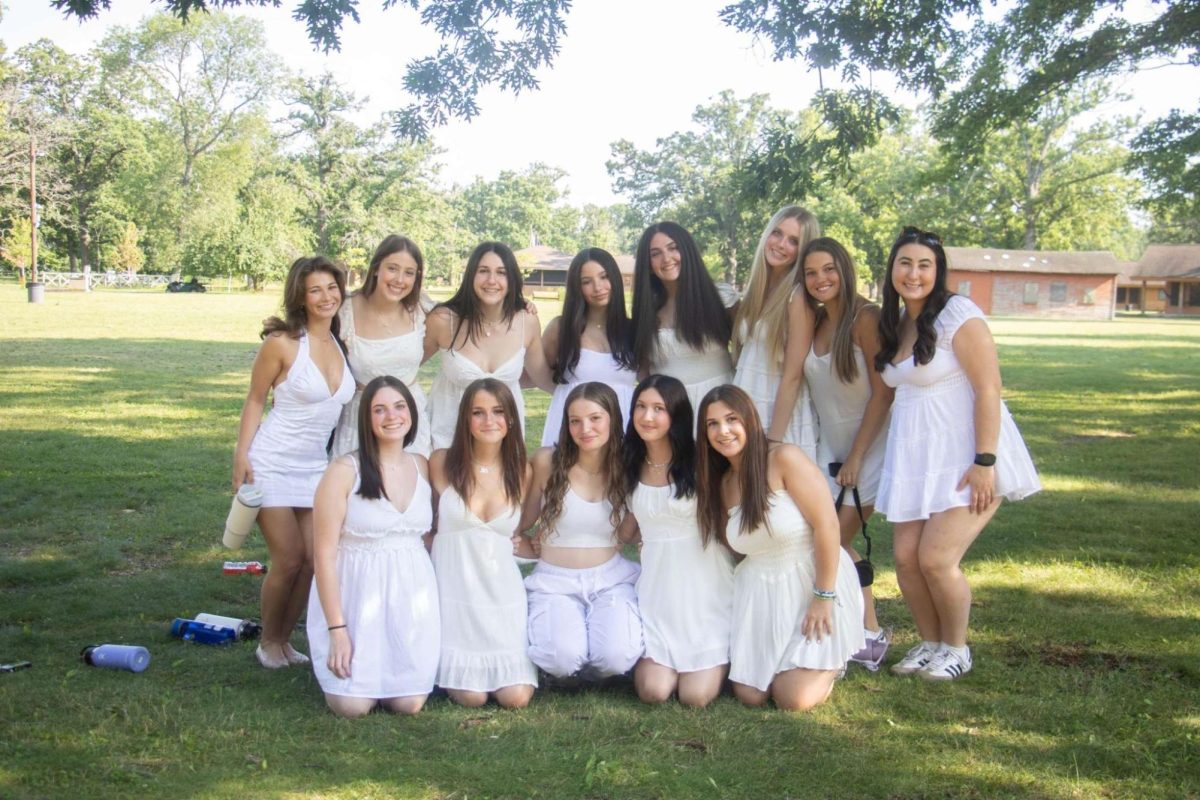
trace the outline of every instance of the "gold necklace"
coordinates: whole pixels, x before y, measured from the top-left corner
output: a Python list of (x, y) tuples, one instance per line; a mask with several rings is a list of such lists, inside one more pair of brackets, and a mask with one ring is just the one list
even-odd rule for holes
[(582, 464), (577, 462), (574, 466), (576, 466), (587, 474), (595, 477), (600, 475), (604, 471), (603, 467), (599, 470), (594, 472), (582, 466)]
[(645, 463), (652, 468), (657, 469), (662, 469), (670, 465), (671, 461), (661, 463), (661, 464), (652, 462), (648, 455), (645, 458)]
[(498, 461), (488, 465), (483, 464), (473, 459), (472, 458), (472, 463), (476, 466), (481, 474), (489, 474), (493, 469), (497, 469), (500, 465)]

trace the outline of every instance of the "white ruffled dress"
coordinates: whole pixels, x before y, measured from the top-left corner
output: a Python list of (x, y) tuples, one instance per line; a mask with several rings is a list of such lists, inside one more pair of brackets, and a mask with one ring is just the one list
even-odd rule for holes
[[(744, 390), (754, 402), (764, 428), (770, 428), (775, 400), (782, 376), (782, 363), (771, 360), (764, 327), (761, 321), (754, 325), (753, 335), (746, 339), (739, 356), (733, 383)], [(811, 460), (817, 460), (817, 426), (810, 398), (809, 388), (805, 382), (798, 395), (789, 425), (784, 435), (783, 441), (800, 447)]]

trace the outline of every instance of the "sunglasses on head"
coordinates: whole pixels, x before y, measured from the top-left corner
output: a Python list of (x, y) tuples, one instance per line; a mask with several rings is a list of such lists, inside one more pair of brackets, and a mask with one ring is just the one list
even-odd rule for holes
[(901, 238), (910, 238), (916, 241), (920, 242), (924, 241), (939, 246), (943, 245), (940, 236), (936, 233), (931, 231), (923, 230), (914, 226), (907, 226), (902, 231)]

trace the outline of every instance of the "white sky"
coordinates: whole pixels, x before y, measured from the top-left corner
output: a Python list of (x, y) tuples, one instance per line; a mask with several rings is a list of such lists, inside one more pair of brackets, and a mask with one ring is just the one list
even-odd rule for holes
[[(576, 0), (567, 20), (568, 29), (553, 67), (540, 73), (541, 90), (517, 97), (487, 89), (478, 100), (482, 113), (469, 123), (453, 123), (433, 134), (442, 150), (443, 181), (464, 184), (477, 175), (491, 180), (503, 169), (518, 170), (537, 160), (568, 171), (564, 184), (571, 204), (616, 202), (605, 167), (610, 143), (624, 137), (646, 150), (659, 138), (689, 127), (693, 110), (726, 88), (743, 97), (755, 92), (769, 93), (774, 107), (796, 109), (806, 105), (817, 88), (817, 78), (798, 61), (771, 62), (768, 49), (720, 22), (717, 11), (733, 0)], [(374, 121), (384, 111), (406, 105), (409, 99), (400, 87), (406, 61), (435, 52), (437, 37), (420, 25), (416, 13), (401, 6), (382, 12), (382, 0), (361, 0), (361, 23), (346, 22), (340, 53), (325, 55), (311, 49), (304, 26), (290, 17), (294, 0), (284, 0), (284, 8), (234, 11), (263, 20), (271, 49), (291, 68), (314, 76), (327, 69), (359, 96), (371, 98), (362, 122)], [(67, 21), (45, 0), (5, 1), (0, 37), (10, 51), (45, 36), (72, 53), (84, 54), (113, 25), (132, 26), (157, 8), (145, 0), (116, 0), (113, 9), (86, 23)], [(1150, 118), (1176, 107), (1194, 110), (1200, 90), (1200, 70), (1192, 67), (1169, 67), (1138, 74), (1117, 84), (1135, 99), (1119, 110), (1129, 114), (1143, 108)], [(877, 77), (874, 85), (885, 90), (891, 81)]]

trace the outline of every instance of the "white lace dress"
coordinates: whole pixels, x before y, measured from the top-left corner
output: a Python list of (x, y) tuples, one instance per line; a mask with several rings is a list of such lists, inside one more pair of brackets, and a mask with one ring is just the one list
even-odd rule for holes
[(329, 637), (328, 626), (315, 583), (310, 594), (306, 624), (314, 672), (324, 692), (335, 695), (378, 699), (428, 694), (434, 686), (440, 653), (440, 621), (436, 577), (421, 537), (432, 527), (431, 489), (425, 478), (418, 473), (414, 493), (405, 511), (400, 511), (385, 498), (365, 499), (358, 495), (358, 479), (347, 501), (346, 515), (338, 545), (336, 567), (343, 615), (353, 648), (350, 678), (340, 679), (328, 669)]
[[(760, 321), (754, 327), (753, 335), (747, 338), (739, 356), (733, 383), (746, 391), (754, 402), (764, 428), (770, 428), (775, 400), (782, 376), (782, 361), (776, 362), (771, 359), (763, 325)], [(809, 387), (805, 384), (797, 398), (789, 426), (785, 432), (783, 441), (800, 447), (810, 459), (817, 461), (817, 426), (810, 398)], [(801, 298), (792, 302), (804, 302)]]
[(637, 381), (636, 372), (622, 367), (614, 360), (611, 353), (581, 349), (579, 362), (566, 376), (569, 382), (556, 385), (547, 414), (542, 439), (542, 447), (557, 445), (567, 395), (577, 384), (588, 382), (601, 382), (611, 387), (617, 395), (622, 414), (622, 431), (629, 418), (630, 404)]
[(513, 555), (511, 538), (519, 521), (520, 509), (512, 508), (486, 522), (475, 515), (451, 486), (439, 498), (438, 531), (434, 539), (432, 554), (437, 580), (442, 622), (442, 649), (437, 683), (442, 688), (489, 693), (505, 687), (522, 684), (537, 686), (537, 670), (527, 654), (527, 602), (523, 579)]
[(642, 539), (641, 572), (636, 587), (644, 629), (645, 657), (679, 672), (697, 671), (729, 663), (733, 583), (733, 561), (727, 549), (716, 540), (703, 547), (697, 520), (695, 498), (675, 498), (672, 485), (657, 487), (639, 483), (630, 500), (630, 510), (637, 519)]
[[(339, 310), (342, 337), (347, 346), (349, 366), (358, 387), (362, 387), (375, 378), (384, 375), (391, 375), (399, 379), (408, 387), (414, 398), (418, 421), (416, 437), (406, 450), (428, 457), (431, 451), (430, 440), (430, 424), (425, 394), (416, 377), (422, 362), (425, 327), (425, 312), (418, 307), (413, 331), (399, 336), (383, 339), (366, 339), (356, 334), (352, 299), (348, 299)], [(357, 418), (362, 392), (360, 388), (356, 388), (352, 399), (344, 408), (337, 426), (333, 446), (333, 456), (338, 457), (358, 449)]]
[[(883, 381), (896, 389), (876, 507), (892, 523), (930, 518), (931, 514), (970, 504), (970, 487), (959, 490), (957, 485), (975, 460), (974, 391), (953, 350), (953, 338), (963, 323), (971, 319), (985, 319), (981, 310), (970, 300), (957, 294), (951, 297), (934, 322), (937, 336), (935, 354), (930, 362), (917, 367), (910, 356), (898, 364), (889, 364), (882, 373)], [(997, 496), (1017, 501), (1041, 489), (1040, 481), (1029, 453), (1005, 403), (1001, 402), (1000, 434), (996, 451), (995, 488)]]

